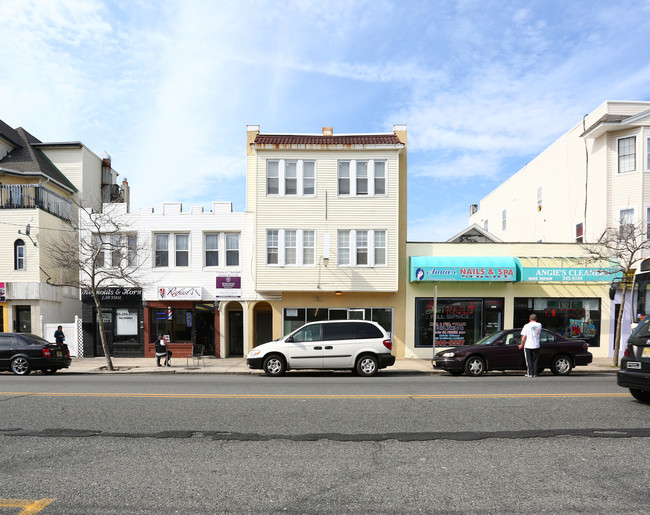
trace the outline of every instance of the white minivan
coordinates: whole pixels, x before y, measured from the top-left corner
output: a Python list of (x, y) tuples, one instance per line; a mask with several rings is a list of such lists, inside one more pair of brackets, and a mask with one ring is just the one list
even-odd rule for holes
[(389, 334), (376, 322), (361, 320), (340, 320), (338, 321), (322, 321), (309, 323), (280, 339), (257, 346), (247, 355), (247, 363), (251, 369), (263, 369), (268, 376), (279, 376), (291, 369), (350, 369), (363, 376), (372, 376), (380, 369), (393, 365), (396, 358), (391, 354), (392, 342)]

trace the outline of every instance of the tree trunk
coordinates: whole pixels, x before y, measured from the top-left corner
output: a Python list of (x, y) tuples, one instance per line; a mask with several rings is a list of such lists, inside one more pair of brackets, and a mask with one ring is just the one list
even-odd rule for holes
[(114, 368), (110, 354), (109, 348), (106, 340), (104, 332), (103, 315), (101, 304), (95, 291), (93, 291), (93, 296), (97, 310), (97, 312), (99, 323), (99, 327), (100, 339), (107, 363), (107, 367), (109, 371), (114, 371)]
[(619, 364), (619, 357), (621, 338), (621, 331), (626, 299), (627, 289), (628, 291), (627, 284), (624, 279), (622, 283), (622, 296), (621, 303), (618, 316), (617, 318), (615, 334), (614, 349), (613, 365), (618, 368)]

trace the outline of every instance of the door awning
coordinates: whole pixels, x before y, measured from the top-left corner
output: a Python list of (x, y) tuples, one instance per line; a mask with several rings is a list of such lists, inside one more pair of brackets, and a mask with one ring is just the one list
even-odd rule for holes
[(410, 261), (410, 282), (515, 282), (521, 280), (521, 266), (519, 259), (507, 256), (479, 257), (455, 256), (411, 256)]

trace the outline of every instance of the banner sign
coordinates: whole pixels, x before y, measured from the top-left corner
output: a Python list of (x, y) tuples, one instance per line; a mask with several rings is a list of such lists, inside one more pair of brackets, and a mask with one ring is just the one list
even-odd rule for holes
[(5, 302), (6, 300), (6, 287), (4, 282), (0, 282), (0, 302)]
[(201, 300), (201, 287), (158, 287), (158, 300)]
[(522, 270), (522, 282), (612, 282), (613, 280), (622, 278), (622, 273), (613, 268), (557, 268), (545, 267), (539, 268), (530, 268), (524, 267)]
[(241, 276), (217, 276), (216, 279), (217, 297), (241, 297)]

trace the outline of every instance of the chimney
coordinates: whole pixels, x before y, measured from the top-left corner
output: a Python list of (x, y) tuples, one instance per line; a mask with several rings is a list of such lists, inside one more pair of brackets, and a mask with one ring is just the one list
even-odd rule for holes
[(333, 134), (333, 127), (324, 127), (323, 126), (322, 131), (323, 136), (332, 136)]
[(126, 212), (130, 214), (130, 187), (126, 178), (124, 178), (122, 182), (122, 191), (123, 201), (126, 205)]

